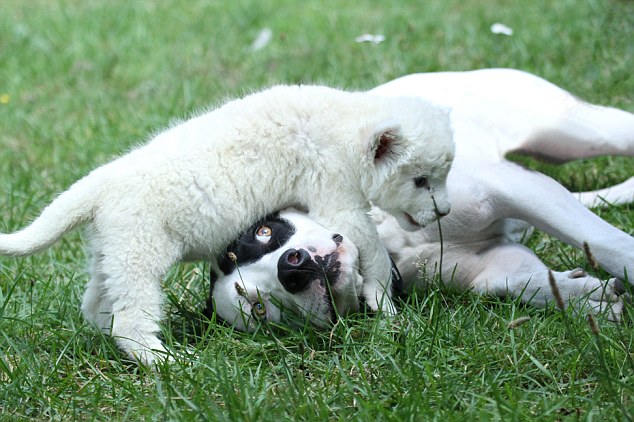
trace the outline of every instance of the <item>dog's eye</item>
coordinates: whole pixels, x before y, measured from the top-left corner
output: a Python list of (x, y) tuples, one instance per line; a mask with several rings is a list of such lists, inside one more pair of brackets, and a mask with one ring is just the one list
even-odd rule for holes
[(270, 227), (266, 226), (261, 226), (256, 230), (255, 234), (256, 240), (257, 240), (262, 243), (268, 243), (272, 234), (272, 230)]
[(419, 176), (413, 179), (416, 187), (419, 188), (430, 188), (428, 178), (423, 176)]
[(266, 308), (262, 302), (258, 301), (252, 304), (252, 315), (256, 318), (260, 320), (265, 319), (266, 315)]

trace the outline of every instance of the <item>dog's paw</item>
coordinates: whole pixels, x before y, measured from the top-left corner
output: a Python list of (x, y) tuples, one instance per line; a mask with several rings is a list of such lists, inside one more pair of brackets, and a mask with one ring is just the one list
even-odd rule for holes
[(623, 313), (624, 302), (620, 298), (616, 302), (596, 301), (592, 300), (588, 300), (586, 304), (581, 309), (585, 311), (589, 311), (594, 314), (604, 315), (610, 321), (620, 323)]
[(588, 312), (605, 315), (609, 321), (619, 322), (622, 316), (624, 303), (622, 294), (618, 280), (613, 278), (606, 281), (590, 276), (583, 269), (575, 269), (564, 273), (573, 284), (568, 285), (569, 300), (577, 313)]

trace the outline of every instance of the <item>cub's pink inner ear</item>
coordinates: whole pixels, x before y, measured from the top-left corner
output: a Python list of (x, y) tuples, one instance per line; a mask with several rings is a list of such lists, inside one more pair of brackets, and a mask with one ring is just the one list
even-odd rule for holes
[(390, 132), (382, 132), (378, 140), (374, 158), (375, 162), (379, 160), (389, 152), (391, 143), (395, 138), (394, 134)]

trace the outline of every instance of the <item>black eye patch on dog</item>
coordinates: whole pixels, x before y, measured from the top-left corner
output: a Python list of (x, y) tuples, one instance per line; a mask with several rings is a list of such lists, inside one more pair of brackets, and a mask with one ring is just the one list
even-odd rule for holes
[[(294, 225), (289, 221), (274, 214), (266, 217), (254, 224), (226, 249), (218, 262), (219, 269), (226, 275), (231, 274), (237, 267), (258, 261), (265, 255), (274, 251), (286, 244), (291, 237), (296, 231)], [(265, 243), (258, 239), (256, 235), (259, 228), (265, 226), (270, 229), (270, 236), (267, 242)], [(235, 256), (235, 261), (230, 256), (230, 252)]]

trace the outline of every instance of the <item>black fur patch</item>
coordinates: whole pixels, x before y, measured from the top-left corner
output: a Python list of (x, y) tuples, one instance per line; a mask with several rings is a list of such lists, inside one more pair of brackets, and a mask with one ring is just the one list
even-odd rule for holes
[[(296, 231), (294, 225), (289, 221), (280, 217), (275, 213), (264, 218), (254, 224), (248, 229), (236, 240), (232, 244), (228, 246), (224, 253), (219, 257), (218, 266), (223, 273), (227, 275), (233, 272), (237, 266), (244, 265), (255, 262), (265, 255), (282, 247)], [(218, 276), (212, 268), (210, 271), (210, 293), (207, 301), (205, 310), (203, 311), (204, 315), (210, 319), (214, 317), (214, 301), (213, 292)], [(262, 243), (256, 239), (256, 231), (262, 226), (267, 226), (271, 228), (272, 235), (267, 243)], [(233, 253), (237, 257), (235, 261), (230, 257), (229, 253)]]
[(324, 275), (325, 281), (332, 285), (337, 282), (341, 274), (341, 263), (339, 260), (339, 252), (333, 252), (324, 256), (316, 256), (315, 259), (316, 263), (322, 271)]
[[(254, 224), (243, 234), (238, 239), (228, 246), (225, 252), (220, 258), (218, 262), (219, 269), (226, 275), (231, 274), (236, 268), (236, 266), (243, 266), (257, 261), (265, 255), (278, 249), (287, 243), (296, 230), (293, 224), (288, 220), (281, 218), (274, 214), (263, 219)], [(256, 237), (256, 231), (262, 226), (268, 226), (271, 230), (271, 237), (267, 243), (260, 242)], [(235, 261), (230, 257), (230, 253), (235, 254)]]

